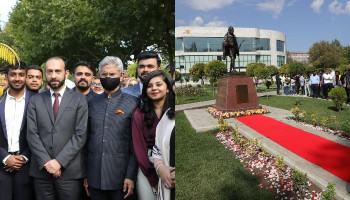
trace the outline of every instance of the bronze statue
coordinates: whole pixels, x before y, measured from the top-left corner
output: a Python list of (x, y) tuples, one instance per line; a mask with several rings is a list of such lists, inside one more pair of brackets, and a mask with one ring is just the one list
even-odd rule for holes
[(225, 60), (227, 55), (231, 58), (230, 71), (231, 72), (236, 72), (235, 67), (235, 63), (236, 55), (239, 56), (239, 48), (237, 42), (236, 37), (234, 34), (234, 29), (231, 25), (228, 29), (228, 31), (225, 35), (224, 37), (224, 41), (222, 45), (223, 47), (223, 60)]

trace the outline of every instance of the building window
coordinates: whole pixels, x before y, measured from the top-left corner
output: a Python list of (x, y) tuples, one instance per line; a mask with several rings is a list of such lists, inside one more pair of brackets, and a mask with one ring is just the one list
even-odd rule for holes
[(284, 41), (277, 40), (277, 51), (285, 52), (284, 51)]
[(267, 55), (257, 55), (256, 58), (256, 63), (263, 63), (267, 65), (271, 65), (271, 56)]
[(223, 38), (199, 38), (201, 37), (196, 38), (192, 38), (188, 37), (190, 38), (183, 38), (184, 46), (184, 52), (222, 52), (222, 48)]
[(270, 50), (270, 39), (266, 38), (256, 38), (256, 44), (255, 49), (256, 51), (261, 50)]
[(281, 67), (284, 63), (285, 65), (285, 56), (277, 56), (277, 67)]
[(183, 39), (181, 38), (175, 38), (175, 51), (183, 51), (183, 48), (182, 43)]

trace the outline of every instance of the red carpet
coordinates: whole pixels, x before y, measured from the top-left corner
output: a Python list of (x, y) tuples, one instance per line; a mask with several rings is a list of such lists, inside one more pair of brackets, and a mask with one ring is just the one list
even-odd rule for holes
[(268, 138), (301, 157), (319, 166), (345, 181), (350, 182), (350, 147), (342, 145), (321, 137), (291, 126), (263, 115), (254, 115), (252, 116), (237, 117), (236, 119)]

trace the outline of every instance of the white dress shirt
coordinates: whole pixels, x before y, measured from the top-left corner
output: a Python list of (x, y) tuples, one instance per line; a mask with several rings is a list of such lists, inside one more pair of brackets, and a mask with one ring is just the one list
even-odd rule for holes
[[(66, 86), (64, 85), (63, 89), (61, 89), (58, 93), (60, 94), (58, 98), (59, 102), (59, 106), (60, 105), (63, 95), (66, 89)], [(52, 108), (54, 103), (55, 99), (55, 96), (52, 94), (56, 93), (50, 88), (50, 91), (52, 103)]]
[[(8, 152), (16, 152), (20, 150), (19, 143), (20, 130), (22, 123), (24, 113), (25, 109), (25, 90), (23, 96), (18, 99), (17, 99), (9, 94), (9, 90), (7, 90), (7, 94), (5, 102), (5, 118), (7, 135), (8, 147)], [(4, 158), (3, 163), (5, 164), (7, 160), (10, 155), (9, 155)], [(28, 161), (28, 158), (24, 157), (26, 161)]]
[(333, 83), (333, 82), (331, 74), (325, 74), (327, 73), (323, 74), (324, 84)]

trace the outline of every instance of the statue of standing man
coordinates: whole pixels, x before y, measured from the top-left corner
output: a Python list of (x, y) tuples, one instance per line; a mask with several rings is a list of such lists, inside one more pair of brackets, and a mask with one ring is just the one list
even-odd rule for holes
[(225, 60), (227, 55), (231, 58), (230, 72), (235, 72), (235, 63), (236, 55), (239, 56), (239, 48), (237, 42), (236, 37), (234, 34), (234, 29), (231, 25), (228, 29), (228, 31), (225, 35), (224, 37), (224, 41), (222, 45), (223, 47), (223, 60)]

